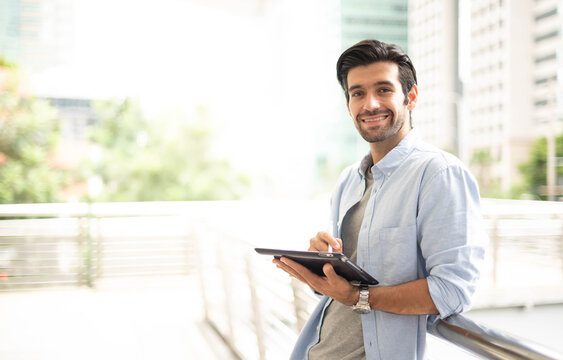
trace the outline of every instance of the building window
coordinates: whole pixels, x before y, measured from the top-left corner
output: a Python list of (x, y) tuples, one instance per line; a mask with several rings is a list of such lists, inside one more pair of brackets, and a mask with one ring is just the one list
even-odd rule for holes
[(536, 15), (535, 17), (535, 21), (537, 22), (549, 17), (553, 16), (557, 14), (557, 8), (555, 8), (553, 9), (548, 11), (541, 14)]
[(541, 107), (549, 105), (548, 104), (548, 100), (546, 99), (542, 99), (544, 100), (538, 100), (534, 102), (534, 105), (537, 107)]
[(551, 53), (551, 54), (546, 55), (542, 57), (535, 58), (535, 63), (538, 64), (547, 61), (551, 60), (555, 60), (556, 59), (556, 55), (555, 53)]
[(548, 83), (551, 81), (556, 81), (558, 76), (554, 75), (553, 76), (541, 78), (536, 79), (535, 82), (536, 85), (543, 85)]
[(535, 37), (535, 42), (537, 43), (547, 39), (553, 38), (558, 36), (559, 34), (559, 30), (556, 30), (549, 33), (540, 35)]

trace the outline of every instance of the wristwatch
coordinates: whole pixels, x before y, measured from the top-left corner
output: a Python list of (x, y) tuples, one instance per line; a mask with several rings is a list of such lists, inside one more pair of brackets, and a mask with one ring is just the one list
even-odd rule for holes
[(365, 314), (370, 313), (371, 309), (369, 302), (369, 287), (366, 285), (360, 285), (359, 288), (360, 292), (359, 299), (357, 303), (358, 304), (353, 305), (352, 308), (356, 313)]

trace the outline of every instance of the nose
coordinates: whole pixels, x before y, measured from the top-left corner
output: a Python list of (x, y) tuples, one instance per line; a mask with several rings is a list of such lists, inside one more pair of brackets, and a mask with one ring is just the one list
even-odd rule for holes
[(379, 109), (380, 105), (379, 101), (376, 95), (374, 94), (370, 94), (370, 95), (366, 97), (366, 100), (364, 104), (364, 109), (370, 111), (376, 110)]

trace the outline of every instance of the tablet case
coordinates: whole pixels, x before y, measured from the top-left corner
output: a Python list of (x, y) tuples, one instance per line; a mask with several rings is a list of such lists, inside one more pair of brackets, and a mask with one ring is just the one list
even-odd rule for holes
[(302, 251), (286, 250), (263, 248), (255, 248), (255, 251), (263, 255), (271, 255), (278, 259), (283, 256), (291, 259), (306, 267), (313, 272), (320, 276), (325, 276), (322, 270), (325, 263), (331, 263), (337, 274), (345, 278), (349, 281), (355, 284), (377, 285), (379, 282), (364, 270), (350, 260), (346, 255), (339, 253), (308, 251)]

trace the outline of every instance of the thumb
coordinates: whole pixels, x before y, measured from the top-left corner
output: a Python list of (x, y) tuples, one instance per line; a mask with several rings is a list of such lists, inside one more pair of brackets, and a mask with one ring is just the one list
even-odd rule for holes
[(326, 276), (329, 280), (338, 276), (335, 271), (333, 267), (330, 263), (326, 263), (323, 267), (323, 272)]

